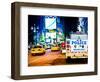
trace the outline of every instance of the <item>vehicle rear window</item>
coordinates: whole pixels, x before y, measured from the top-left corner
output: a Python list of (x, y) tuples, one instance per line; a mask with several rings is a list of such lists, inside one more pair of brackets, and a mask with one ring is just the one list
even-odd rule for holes
[(36, 46), (33, 48), (43, 48), (40, 46)]

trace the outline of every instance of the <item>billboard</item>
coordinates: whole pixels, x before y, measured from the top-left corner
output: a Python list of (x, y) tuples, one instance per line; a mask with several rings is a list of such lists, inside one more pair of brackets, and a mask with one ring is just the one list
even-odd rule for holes
[(56, 38), (56, 32), (51, 32), (53, 33), (49, 32), (46, 32), (46, 38)]
[(56, 29), (56, 17), (51, 17), (47, 16), (49, 17), (45, 17), (45, 28), (48, 29)]
[(50, 43), (51, 40), (48, 38), (46, 40), (47, 43)]

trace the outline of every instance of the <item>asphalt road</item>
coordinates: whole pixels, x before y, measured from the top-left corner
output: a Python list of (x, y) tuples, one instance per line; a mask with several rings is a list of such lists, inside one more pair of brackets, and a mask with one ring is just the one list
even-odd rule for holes
[(52, 51), (49, 49), (45, 51), (47, 52), (46, 53), (42, 55), (38, 56), (40, 55), (36, 56), (32, 56), (30, 53), (28, 56), (28, 66), (46, 66), (57, 65), (61, 65), (74, 64), (86, 64), (87, 63), (87, 59), (86, 58), (78, 59), (80, 58), (76, 59), (69, 59), (71, 58), (67, 59), (66, 59), (65, 55), (62, 55), (60, 51)]
[(42, 55), (38, 56), (32, 56), (30, 53), (28, 56), (28, 62), (29, 66), (39, 66), (52, 65), (56, 65), (61, 64), (59, 65), (66, 64), (65, 55), (62, 55), (60, 51), (52, 51), (49, 49), (45, 51), (47, 52), (46, 53)]

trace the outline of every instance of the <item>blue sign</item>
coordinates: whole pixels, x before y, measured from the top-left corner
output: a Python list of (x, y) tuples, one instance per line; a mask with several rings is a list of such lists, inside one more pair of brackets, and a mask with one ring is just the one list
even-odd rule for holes
[(71, 45), (77, 44), (75, 45), (82, 45), (80, 44), (85, 45), (87, 45), (87, 41), (83, 40), (79, 39), (81, 40), (78, 40), (74, 41), (76, 40), (71, 41)]
[(74, 40), (76, 39), (70, 41), (71, 49), (72, 52), (82, 52), (87, 51), (88, 41), (86, 40), (80, 40), (82, 39)]

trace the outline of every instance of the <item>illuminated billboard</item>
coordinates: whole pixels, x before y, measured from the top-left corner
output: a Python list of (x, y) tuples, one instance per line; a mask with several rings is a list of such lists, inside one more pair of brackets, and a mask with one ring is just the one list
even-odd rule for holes
[(56, 32), (51, 32), (53, 33), (47, 32), (46, 33), (46, 38), (52, 38), (50, 39), (55, 38), (56, 38)]
[(45, 28), (48, 29), (56, 29), (56, 17), (51, 17), (47, 16), (49, 17), (45, 17)]
[(46, 42), (50, 43), (51, 40), (48, 38), (47, 37)]

